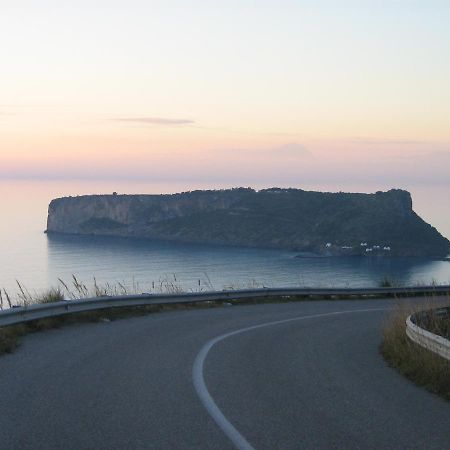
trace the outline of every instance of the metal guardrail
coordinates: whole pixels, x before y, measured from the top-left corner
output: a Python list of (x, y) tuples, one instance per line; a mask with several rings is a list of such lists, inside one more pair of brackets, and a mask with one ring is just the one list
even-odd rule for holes
[[(408, 316), (406, 323), (406, 334), (413, 342), (430, 351), (437, 354), (450, 361), (450, 341), (443, 337), (435, 334), (423, 328), (416, 323), (413, 323), (427, 312), (426, 310), (421, 312)], [(435, 314), (450, 317), (450, 307), (447, 308), (441, 308), (433, 310)]]
[(450, 294), (450, 286), (421, 286), (423, 287), (399, 288), (272, 288), (214, 291), (209, 292), (172, 294), (148, 294), (98, 297), (76, 300), (69, 300), (51, 303), (32, 305), (24, 307), (15, 307), (0, 312), (0, 326), (6, 326), (34, 320), (60, 316), (68, 314), (113, 308), (152, 305), (183, 304), (216, 301), (224, 301), (255, 298), (279, 297), (310, 297), (319, 296), (323, 297), (344, 296), (355, 297), (380, 296), (440, 294)]

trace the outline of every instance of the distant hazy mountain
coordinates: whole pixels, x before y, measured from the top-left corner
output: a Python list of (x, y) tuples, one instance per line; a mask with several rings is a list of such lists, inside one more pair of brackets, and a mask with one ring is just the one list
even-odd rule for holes
[(450, 241), (445, 238), (433, 227), (421, 219), (412, 209), (412, 201), (409, 192), (397, 189), (373, 194), (349, 193), (327, 193), (288, 189), (273, 188), (258, 191), (248, 188), (236, 188), (231, 190), (195, 191), (169, 195), (97, 195), (61, 198), (53, 200), (49, 205), (48, 232), (79, 234), (121, 236), (256, 247), (284, 248), (307, 254), (324, 255), (361, 255), (424, 256), (441, 257), (450, 253)]

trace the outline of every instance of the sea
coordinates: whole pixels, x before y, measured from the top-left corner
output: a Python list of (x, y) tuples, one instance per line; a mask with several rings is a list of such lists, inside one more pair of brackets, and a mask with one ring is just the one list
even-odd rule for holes
[[(0, 185), (1, 218), (0, 223), (0, 288), (7, 291), (11, 297), (16, 298), (21, 289), (34, 295), (64, 283), (71, 289), (74, 279), (90, 288), (96, 285), (122, 286), (129, 292), (157, 292), (167, 290), (197, 291), (260, 287), (376, 287), (386, 278), (399, 285), (414, 285), (434, 283), (450, 284), (450, 260), (440, 259), (361, 257), (302, 258), (294, 251), (231, 247), (120, 238), (60, 235), (45, 235), (48, 204), (51, 199), (69, 195), (119, 193), (172, 193), (196, 189), (233, 187), (224, 185), (114, 181), (107, 182), (46, 180), (38, 181), (16, 180), (1, 180)], [(301, 185), (294, 186), (308, 190), (358, 192), (373, 192), (391, 187), (407, 188), (413, 195), (413, 209), (425, 220), (433, 225), (446, 237), (450, 237), (450, 185), (426, 186), (340, 185)], [(255, 185), (256, 189), (271, 186)]]

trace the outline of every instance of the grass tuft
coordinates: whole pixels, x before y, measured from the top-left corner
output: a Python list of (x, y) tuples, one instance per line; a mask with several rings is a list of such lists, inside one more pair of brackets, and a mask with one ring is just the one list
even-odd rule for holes
[(384, 276), (381, 280), (379, 284), (379, 287), (399, 287), (399, 284), (395, 282), (392, 278), (388, 276)]
[(26, 332), (26, 326), (21, 324), (7, 327), (0, 327), (0, 355), (6, 353), (12, 353), (20, 344), (20, 339)]
[(34, 303), (42, 304), (58, 302), (59, 301), (63, 301), (65, 298), (63, 293), (59, 287), (55, 288), (53, 288), (49, 289), (46, 293), (42, 294), (37, 297), (33, 299)]

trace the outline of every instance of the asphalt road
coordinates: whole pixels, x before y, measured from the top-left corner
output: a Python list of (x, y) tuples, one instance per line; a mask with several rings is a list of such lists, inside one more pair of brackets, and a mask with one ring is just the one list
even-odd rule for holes
[(103, 323), (77, 325), (27, 336), (22, 346), (13, 354), (0, 357), (0, 449), (209, 449), (255, 448), (260, 449), (450, 449), (450, 404), (414, 385), (387, 366), (378, 352), (381, 325), (387, 309), (394, 304), (388, 300), (367, 301), (335, 301), (226, 307), (164, 313)]

